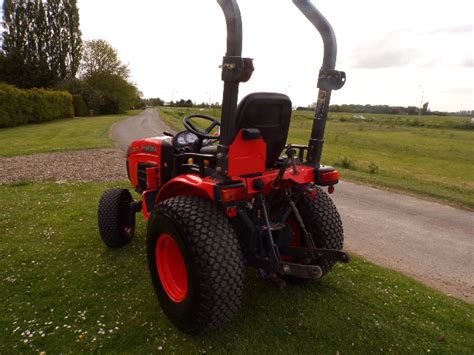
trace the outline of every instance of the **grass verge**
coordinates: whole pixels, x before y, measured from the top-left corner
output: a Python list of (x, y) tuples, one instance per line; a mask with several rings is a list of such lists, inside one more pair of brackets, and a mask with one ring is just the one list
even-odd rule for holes
[(161, 350), (179, 353), (202, 353), (212, 351), (220, 353), (367, 353), (378, 352), (411, 353), (431, 352), (440, 353), (471, 353), (474, 346), (473, 306), (444, 295), (400, 274), (382, 268), (358, 258), (348, 265), (339, 265), (327, 277), (307, 288), (289, 287), (281, 291), (257, 278), (253, 270), (247, 270), (243, 309), (234, 320), (218, 331), (201, 337), (188, 337), (177, 331), (165, 318), (153, 293), (146, 264), (143, 219), (138, 217), (137, 237), (130, 245), (115, 251), (107, 250), (98, 237), (96, 210), (99, 197), (105, 188), (120, 184), (55, 184), (21, 184), (0, 186), (0, 229), (4, 232), (0, 244), (0, 278), (2, 285), (0, 296), (0, 353), (51, 352), (112, 352), (149, 353)]
[[(425, 117), (386, 115), (370, 115), (365, 119), (355, 119), (352, 114), (336, 113), (330, 115), (326, 130), (323, 163), (339, 167), (344, 179), (366, 183), (376, 187), (382, 187), (423, 196), (473, 209), (474, 205), (474, 156), (472, 152), (474, 137), (474, 129), (468, 118), (456, 117), (439, 117), (433, 116)], [(288, 142), (302, 144), (307, 144), (311, 129), (313, 112), (293, 112)], [(160, 113), (169, 124), (179, 130), (183, 130), (181, 122), (182, 117), (190, 113), (193, 109), (179, 108), (161, 108)], [(220, 112), (216, 110), (210, 111), (202, 111), (220, 118)]]
[(114, 143), (109, 138), (109, 129), (115, 123), (129, 116), (137, 114), (142, 110), (132, 110), (124, 114), (116, 115), (66, 119), (52, 121), (39, 124), (34, 124), (26, 125), (10, 128), (4, 128), (0, 129), (0, 156), (12, 156), (57, 151), (113, 147)]

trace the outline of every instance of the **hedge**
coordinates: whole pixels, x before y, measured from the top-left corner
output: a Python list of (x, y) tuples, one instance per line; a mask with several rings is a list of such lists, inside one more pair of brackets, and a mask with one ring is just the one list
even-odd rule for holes
[(32, 123), (38, 123), (55, 119), (73, 117), (74, 113), (73, 99), (71, 94), (61, 91), (55, 91), (40, 89), (29, 89), (27, 90), (19, 89), (11, 85), (0, 83), (0, 127), (11, 127), (23, 124)]

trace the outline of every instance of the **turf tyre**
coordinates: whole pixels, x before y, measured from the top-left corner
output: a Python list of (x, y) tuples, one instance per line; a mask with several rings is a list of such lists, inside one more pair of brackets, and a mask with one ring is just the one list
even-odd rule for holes
[[(339, 212), (328, 194), (319, 187), (313, 186), (318, 192), (314, 195), (305, 193), (297, 204), (297, 208), (301, 216), (306, 229), (311, 234), (314, 243), (317, 248), (321, 248), (343, 250), (344, 234), (342, 221)], [(320, 259), (317, 264), (322, 268), (323, 276), (330, 272), (335, 264), (335, 261)], [(295, 277), (289, 277), (288, 281), (301, 284), (308, 284), (308, 280)], [(301, 244), (305, 247), (304, 239), (301, 237)]]
[(131, 205), (133, 201), (131, 194), (128, 190), (119, 188), (115, 188), (104, 191), (99, 202), (98, 213), (98, 220), (99, 232), (102, 240), (109, 248), (119, 248), (129, 243), (133, 238), (135, 230), (135, 213), (131, 210)]
[[(199, 334), (216, 328), (232, 318), (240, 309), (243, 291), (243, 262), (241, 250), (234, 230), (225, 214), (211, 201), (197, 196), (178, 196), (166, 200), (157, 205), (153, 211), (147, 225), (147, 255), (151, 278), (155, 291), (163, 311), (170, 321), (181, 331), (191, 334)], [(183, 301), (177, 302), (172, 299), (166, 291), (160, 278), (157, 260), (157, 246), (164, 235), (171, 236), (178, 245), (184, 261), (187, 274), (187, 294)]]

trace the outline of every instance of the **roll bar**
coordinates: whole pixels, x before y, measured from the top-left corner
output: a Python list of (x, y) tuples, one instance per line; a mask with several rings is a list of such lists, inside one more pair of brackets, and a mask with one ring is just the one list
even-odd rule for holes
[[(324, 55), (322, 69), (335, 69), (335, 65), (337, 53), (337, 44), (335, 35), (332, 27), (322, 13), (312, 4), (310, 0), (293, 0), (293, 2), (298, 8), (302, 12), (318, 31), (322, 37), (324, 45)], [(227, 26), (227, 47), (226, 56), (241, 56), (242, 50), (242, 23), (240, 10), (236, 0), (216, 0), (223, 10)]]
[(216, 0), (221, 7), (224, 13), (225, 18), (227, 26), (227, 47), (226, 56), (241, 56), (242, 50), (242, 24), (240, 10), (238, 5), (235, 0)]
[(332, 27), (322, 13), (308, 0), (293, 0), (293, 2), (319, 32), (323, 40), (324, 46), (324, 54), (323, 63), (321, 69), (330, 70), (334, 70), (337, 56), (337, 44), (335, 35)]
[[(222, 70), (222, 78), (224, 85), (222, 108), (220, 140), (217, 152), (217, 172), (222, 176), (226, 176), (228, 163), (227, 157), (228, 149), (235, 136), (235, 122), (237, 106), (239, 83), (249, 80), (253, 71), (253, 66), (251, 58), (242, 58), (242, 24), (240, 10), (236, 0), (217, 0), (225, 16), (227, 28), (227, 47), (226, 54), (223, 59)], [(345, 73), (335, 70), (337, 51), (337, 42), (332, 26), (316, 7), (308, 0), (293, 0), (293, 2), (319, 32), (323, 40), (324, 46), (323, 62), (319, 73), (318, 84), (319, 91), (318, 98), (311, 136), (308, 146), (307, 162), (319, 168), (322, 151), (324, 133), (329, 107), (331, 92), (340, 88), (344, 85), (346, 78)]]

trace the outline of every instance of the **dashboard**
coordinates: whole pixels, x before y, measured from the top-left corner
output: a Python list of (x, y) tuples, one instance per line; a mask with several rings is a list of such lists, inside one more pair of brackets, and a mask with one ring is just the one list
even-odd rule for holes
[(199, 137), (195, 134), (191, 132), (187, 131), (183, 131), (176, 134), (173, 139), (173, 145), (175, 149), (180, 149), (189, 150), (185, 148), (187, 148), (191, 151), (193, 151), (195, 147), (199, 144)]

